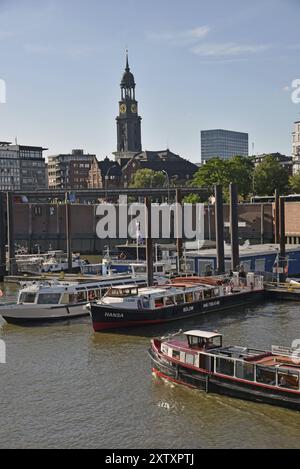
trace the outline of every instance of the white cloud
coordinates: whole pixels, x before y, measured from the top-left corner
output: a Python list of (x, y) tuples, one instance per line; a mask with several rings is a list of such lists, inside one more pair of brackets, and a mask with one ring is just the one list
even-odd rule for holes
[(161, 42), (161, 41), (169, 43), (172, 45), (190, 45), (207, 36), (211, 30), (211, 27), (206, 25), (207, 26), (200, 26), (195, 28), (182, 31), (170, 31), (154, 33), (150, 33), (147, 35), (148, 39)]
[(195, 45), (191, 48), (191, 52), (197, 55), (205, 57), (214, 57), (235, 56), (258, 53), (265, 51), (271, 48), (273, 46), (267, 44), (259, 45), (240, 45), (236, 43), (231, 42), (229, 43), (216, 43), (208, 44), (210, 43), (200, 44)]

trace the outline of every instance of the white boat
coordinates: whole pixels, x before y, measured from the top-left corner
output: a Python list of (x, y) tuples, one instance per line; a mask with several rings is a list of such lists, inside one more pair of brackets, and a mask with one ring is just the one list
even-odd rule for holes
[[(130, 261), (126, 261), (110, 259), (109, 262), (107, 259), (103, 259), (102, 263), (92, 264), (83, 264), (81, 267), (81, 274), (84, 275), (104, 275), (102, 276), (117, 274), (130, 274), (133, 278), (143, 275), (146, 277), (147, 273), (147, 266), (146, 262), (142, 261), (138, 262)], [(172, 275), (175, 271), (174, 266), (170, 262), (158, 261), (153, 263), (153, 273), (154, 277), (160, 284), (160, 279)]]
[(0, 314), (5, 321), (12, 324), (25, 325), (32, 325), (35, 323), (50, 322), (73, 319), (89, 315), (89, 312), (83, 307), (88, 303), (99, 300), (112, 287), (118, 285), (135, 284), (141, 286), (146, 286), (146, 281), (145, 277), (138, 277), (134, 280), (131, 275), (125, 276), (118, 275), (118, 276), (105, 277), (93, 282), (62, 282), (56, 281), (29, 282), (23, 285), (19, 292), (17, 303), (11, 304), (0, 304)]

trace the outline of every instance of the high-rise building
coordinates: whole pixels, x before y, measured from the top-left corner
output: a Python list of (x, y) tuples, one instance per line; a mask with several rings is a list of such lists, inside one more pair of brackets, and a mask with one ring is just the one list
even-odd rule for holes
[(141, 134), (141, 118), (138, 114), (138, 103), (135, 98), (135, 86), (136, 86), (134, 77), (130, 70), (128, 59), (128, 52), (126, 58), (126, 67), (120, 84), (121, 90), (121, 99), (119, 102), (119, 115), (116, 119), (117, 123), (117, 150), (114, 154), (117, 162), (122, 166), (128, 162), (135, 154), (142, 151)]
[(74, 149), (71, 154), (61, 154), (50, 156), (48, 158), (48, 183), (50, 189), (59, 189), (74, 190), (87, 189), (89, 182), (89, 174), (93, 160), (97, 157), (94, 155), (88, 154), (84, 154), (84, 151), (80, 149)]
[(46, 170), (46, 163), (43, 154), (44, 148), (33, 146), (14, 145), (9, 142), (0, 142), (0, 191), (30, 191), (44, 189), (47, 187)]
[(293, 170), (294, 174), (298, 173), (300, 170), (300, 121), (296, 121), (294, 124), (294, 130), (292, 134), (292, 150), (293, 166)]
[(221, 129), (215, 129), (213, 130), (205, 130), (201, 131), (201, 162), (204, 163), (215, 157), (219, 157), (224, 159), (228, 159), (234, 156), (240, 155), (241, 156), (249, 156), (249, 138), (248, 133), (244, 133)]

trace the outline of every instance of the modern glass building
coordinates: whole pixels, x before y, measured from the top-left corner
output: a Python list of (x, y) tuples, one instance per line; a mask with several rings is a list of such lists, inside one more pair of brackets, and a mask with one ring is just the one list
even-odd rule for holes
[(210, 160), (211, 158), (216, 157), (227, 159), (237, 155), (244, 156), (249, 156), (249, 138), (248, 133), (237, 132), (221, 129), (215, 129), (213, 130), (205, 130), (201, 131), (201, 162), (204, 163)]
[(46, 180), (46, 164), (43, 155), (44, 148), (32, 146), (13, 145), (9, 142), (0, 142), (0, 191), (14, 191), (21, 190), (25, 192), (41, 189), (45, 189), (47, 187)]

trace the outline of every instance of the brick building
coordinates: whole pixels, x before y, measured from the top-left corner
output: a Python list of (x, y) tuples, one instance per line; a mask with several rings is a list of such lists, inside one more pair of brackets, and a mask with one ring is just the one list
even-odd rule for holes
[(77, 150), (72, 150), (72, 154), (61, 154), (48, 157), (48, 183), (50, 189), (63, 189), (70, 190), (87, 189), (89, 181), (89, 174), (93, 160), (95, 159), (95, 155), (85, 154), (83, 150), (79, 149)]

